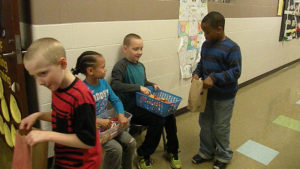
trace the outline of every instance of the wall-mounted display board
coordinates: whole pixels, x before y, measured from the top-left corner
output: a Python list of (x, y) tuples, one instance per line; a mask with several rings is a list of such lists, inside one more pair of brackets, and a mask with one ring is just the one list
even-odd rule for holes
[(279, 41), (284, 41), (288, 40), (297, 39), (300, 37), (300, 0), (284, 0), (284, 4), (282, 18), (281, 29), (280, 34)]
[(17, 130), (22, 118), (28, 115), (28, 109), (26, 89), (24, 71), (24, 67), (22, 63), (22, 58), (21, 45), (19, 25), (18, 10), (18, 5), (17, 0), (0, 0), (0, 145), (1, 149), (0, 154), (0, 163), (1, 169), (11, 169), (12, 157), (14, 150), (16, 134), (16, 130)]

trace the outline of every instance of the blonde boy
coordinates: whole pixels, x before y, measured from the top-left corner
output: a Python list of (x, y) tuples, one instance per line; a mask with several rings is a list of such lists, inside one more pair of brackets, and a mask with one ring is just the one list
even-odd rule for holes
[(27, 143), (31, 146), (41, 142), (55, 142), (55, 168), (82, 169), (88, 168), (95, 169), (99, 168), (101, 160), (101, 147), (99, 141), (99, 135), (96, 131), (95, 116), (95, 102), (92, 95), (84, 83), (73, 75), (67, 68), (67, 64), (65, 50), (61, 43), (55, 39), (51, 38), (43, 38), (33, 42), (24, 57), (24, 65), (28, 72), (36, 79), (37, 83), (46, 87), (52, 91), (52, 112), (37, 112), (28, 116), (21, 121), (20, 130), (30, 130), (36, 120), (42, 120), (52, 122), (53, 131), (31, 130), (26, 137)]
[(137, 149), (137, 153), (139, 157), (137, 165), (139, 169), (151, 169), (152, 167), (150, 160), (150, 155), (154, 152), (157, 147), (159, 143), (163, 128), (167, 129), (166, 130), (167, 136), (167, 150), (170, 162), (171, 167), (174, 169), (181, 169), (181, 162), (178, 156), (179, 143), (178, 142), (176, 122), (175, 116), (172, 114), (166, 117), (161, 117), (150, 112), (142, 108), (136, 106), (136, 99), (135, 92), (141, 92), (145, 94), (150, 94), (150, 90), (145, 86), (153, 86), (155, 90), (159, 86), (147, 80), (145, 68), (143, 64), (138, 60), (141, 58), (143, 51), (143, 41), (141, 37), (136, 34), (132, 33), (125, 36), (123, 43), (123, 52), (125, 57), (116, 63), (112, 71), (112, 79), (111, 84), (112, 88), (123, 102), (124, 108), (127, 111), (133, 114), (132, 121), (135, 125), (136, 124), (147, 126), (147, 133), (144, 141), (141, 146)]

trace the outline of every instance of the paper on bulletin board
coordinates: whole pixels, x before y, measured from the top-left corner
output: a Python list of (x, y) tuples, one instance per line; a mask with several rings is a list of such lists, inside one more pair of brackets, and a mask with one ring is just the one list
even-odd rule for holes
[(283, 1), (283, 5), (282, 20), (280, 34), (279, 41), (285, 41), (295, 39), (299, 39), (300, 37), (300, 0), (289, 0), (287, 1)]

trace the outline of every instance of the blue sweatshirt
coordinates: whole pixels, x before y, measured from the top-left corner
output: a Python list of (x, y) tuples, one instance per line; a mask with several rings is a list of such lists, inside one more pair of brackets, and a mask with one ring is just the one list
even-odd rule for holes
[(101, 118), (105, 119), (110, 117), (109, 116), (107, 112), (107, 107), (108, 99), (112, 104), (113, 106), (120, 115), (120, 113), (124, 114), (124, 110), (122, 102), (120, 100), (113, 91), (105, 79), (99, 79), (99, 84), (97, 85), (92, 85), (85, 81), (84, 82), (88, 87), (91, 91), (95, 100), (96, 104), (96, 110), (97, 118)]
[(197, 74), (203, 80), (209, 76), (210, 76), (214, 83), (214, 86), (208, 90), (208, 99), (223, 100), (234, 98), (238, 89), (238, 79), (241, 74), (241, 52), (239, 47), (237, 44), (227, 37), (224, 41), (219, 42), (215, 42), (205, 41), (202, 46), (201, 53), (201, 59), (197, 66), (197, 67), (193, 74)]

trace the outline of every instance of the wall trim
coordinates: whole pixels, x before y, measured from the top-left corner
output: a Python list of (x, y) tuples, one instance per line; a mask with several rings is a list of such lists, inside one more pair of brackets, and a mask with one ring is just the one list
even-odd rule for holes
[(243, 88), (244, 87), (257, 81), (266, 77), (283, 69), (300, 61), (300, 58), (297, 59), (293, 61), (283, 65), (279, 67), (269, 71), (260, 75), (256, 77), (246, 81), (240, 84), (239, 85), (239, 89)]
[(186, 106), (184, 107), (183, 107), (179, 109), (175, 112), (175, 116), (178, 116), (188, 112), (190, 111), (186, 108), (188, 107)]

